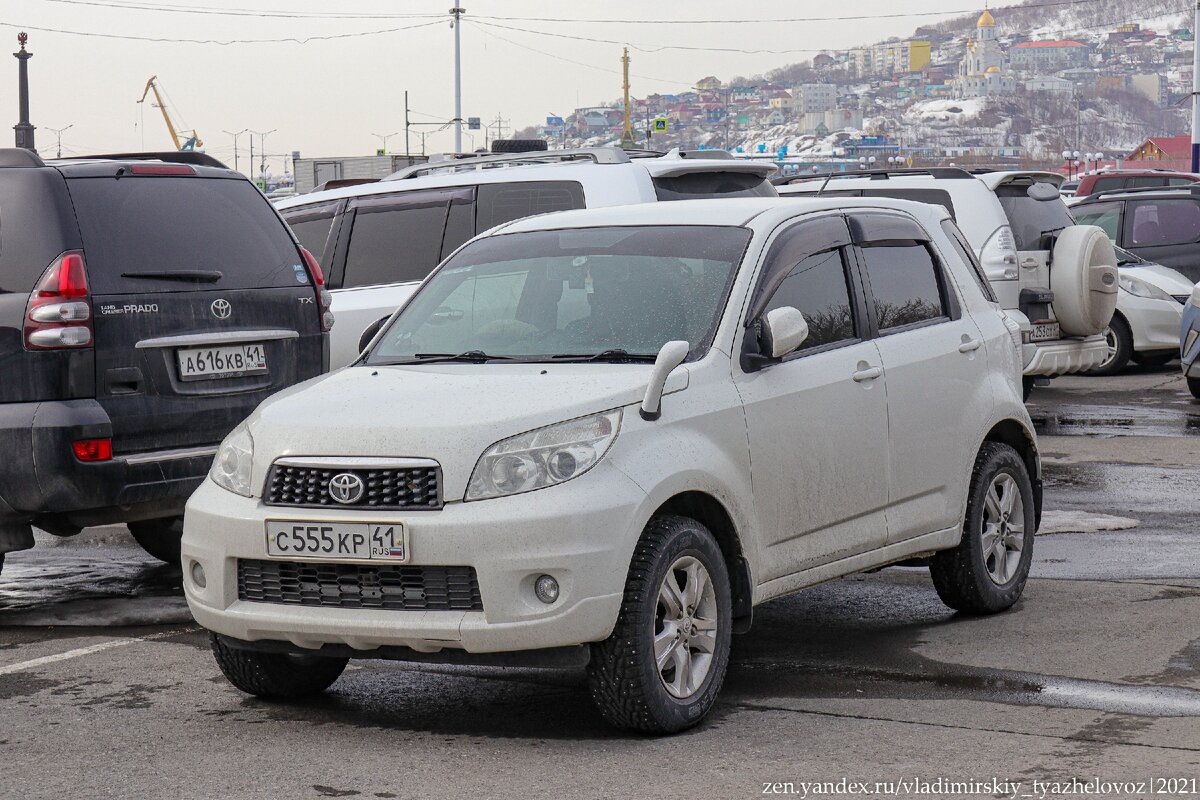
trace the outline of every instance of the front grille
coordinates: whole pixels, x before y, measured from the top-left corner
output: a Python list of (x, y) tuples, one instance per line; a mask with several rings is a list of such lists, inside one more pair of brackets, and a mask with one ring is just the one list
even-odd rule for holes
[(396, 610), (442, 610), (483, 611), (475, 569), (471, 567), (330, 564), (255, 560), (238, 560), (238, 598), (245, 601), (307, 606)]
[(1185, 294), (1179, 295), (1172, 295), (1175, 300), (1181, 304), (1187, 305), (1191, 295)]
[[(334, 465), (310, 466), (296, 466), (279, 463), (272, 466), (268, 479), (265, 502), (269, 505), (309, 507), (375, 508), (382, 509), (436, 509), (441, 507), (440, 470), (436, 465), (426, 466), (345, 468)], [(329, 484), (332, 477), (348, 472), (361, 479), (365, 487), (360, 499), (352, 503), (340, 503), (334, 500), (329, 490)]]

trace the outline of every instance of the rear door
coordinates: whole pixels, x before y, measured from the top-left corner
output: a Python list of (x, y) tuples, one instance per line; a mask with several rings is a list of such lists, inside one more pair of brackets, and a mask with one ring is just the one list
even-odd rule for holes
[[(1038, 199), (1028, 194), (1035, 180), (1024, 178), (997, 186), (995, 193), (1009, 222), (1018, 258), (1018, 286), (1021, 291), (1026, 289), (1047, 290), (1050, 286), (1050, 261), (1053, 238), (1048, 236), (1076, 223), (1061, 198)], [(1035, 304), (1022, 307), (1034, 324), (1033, 341), (1061, 339), (1052, 306)], [(1044, 316), (1038, 312), (1038, 308), (1049, 310), (1048, 314)]]
[(96, 397), (112, 419), (114, 453), (134, 453), (216, 444), (269, 394), (323, 371), (326, 356), (314, 288), (291, 234), (265, 198), (245, 179), (201, 176), (129, 175), (118, 177), (79, 177), (67, 179), (81, 235), (94, 311)]
[(1126, 212), (1124, 222), (1124, 246), (1144, 259), (1176, 269), (1193, 281), (1200, 281), (1200, 202), (1186, 194), (1178, 198), (1151, 198), (1126, 201)]

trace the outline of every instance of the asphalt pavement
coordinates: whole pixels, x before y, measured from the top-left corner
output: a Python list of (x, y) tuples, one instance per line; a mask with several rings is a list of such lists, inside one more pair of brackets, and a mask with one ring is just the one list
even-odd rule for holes
[(632, 797), (750, 798), (785, 790), (796, 796), (832, 796), (842, 780), (870, 782), (858, 796), (997, 797), (1019, 796), (1130, 797), (1200, 794), (1200, 544), (1195, 524), (1200, 476), (1200, 402), (1193, 401), (1174, 366), (1101, 379), (1063, 378), (1035, 391), (1029, 406), (1041, 432), (1046, 484), (1046, 531), (1036, 542), (1032, 577), (1022, 601), (1008, 613), (984, 619), (955, 614), (940, 604), (924, 569), (894, 568), (829, 583), (758, 608), (752, 632), (737, 638), (723, 697), (710, 721), (683, 735), (656, 739), (613, 732), (591, 706), (581, 672), (415, 666), (381, 661), (356, 661), (326, 695), (300, 703), (268, 703), (242, 695), (223, 680), (183, 602), (178, 571), (143, 555), (121, 527), (93, 530), (72, 541), (40, 536), (37, 549), (10, 555), (0, 579), (0, 798), (278, 798), (587, 798)]

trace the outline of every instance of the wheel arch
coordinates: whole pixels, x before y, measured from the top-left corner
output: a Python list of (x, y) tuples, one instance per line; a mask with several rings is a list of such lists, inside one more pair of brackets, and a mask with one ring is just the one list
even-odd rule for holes
[(1035, 525), (1039, 528), (1041, 523), (1043, 489), (1041, 477), (1040, 462), (1035, 434), (1019, 420), (1009, 418), (997, 422), (984, 437), (984, 441), (1001, 443), (1012, 447), (1022, 458), (1026, 465), (1033, 486), (1035, 511)]
[(677, 493), (664, 502), (655, 510), (654, 515), (671, 514), (690, 518), (704, 525), (712, 534), (720, 547), (729, 573), (731, 586), (731, 600), (735, 633), (745, 633), (749, 628), (752, 620), (753, 606), (753, 582), (749, 563), (746, 558), (736, 526), (729, 512), (717, 498), (703, 491), (693, 490)]

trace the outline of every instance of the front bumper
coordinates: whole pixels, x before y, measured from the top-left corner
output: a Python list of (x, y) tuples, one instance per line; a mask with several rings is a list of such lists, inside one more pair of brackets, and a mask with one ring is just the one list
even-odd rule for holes
[(43, 524), (52, 530), (180, 514), (188, 497), (202, 481), (210, 466), (218, 445), (181, 450), (119, 455), (108, 461), (84, 463), (74, 458), (71, 442), (82, 439), (112, 437), (112, 426), (104, 409), (94, 399), (0, 404), (0, 451), (6, 456), (0, 468), (0, 522), (6, 517)]
[[(437, 511), (387, 512), (266, 506), (259, 499), (237, 496), (206, 480), (187, 504), (182, 549), (185, 595), (194, 618), (208, 630), (242, 641), (282, 641), (307, 649), (343, 644), (371, 658), (371, 649), (400, 646), (427, 653), (447, 648), (489, 653), (572, 646), (606, 639), (615, 625), (634, 547), (642, 529), (646, 494), (618, 470), (603, 461), (587, 474), (558, 486), (525, 494), (470, 503), (454, 502)], [(237, 559), (267, 560), (265, 526), (266, 519), (337, 522), (361, 521), (403, 522), (409, 531), (410, 565), (474, 567), (483, 604), (483, 611), (393, 610), (307, 606), (239, 600)], [(561, 594), (553, 604), (543, 604), (533, 593), (533, 582), (544, 573), (556, 578)], [(203, 566), (207, 584), (200, 588), (191, 575), (194, 562)]]
[(1128, 323), (1133, 337), (1133, 347), (1136, 352), (1146, 352), (1174, 350), (1179, 346), (1180, 321), (1184, 307), (1176, 301), (1139, 297), (1123, 290), (1118, 295), (1118, 310)]
[(1179, 344), (1183, 371), (1186, 376), (1193, 378), (1200, 378), (1200, 308), (1189, 302), (1183, 309), (1180, 330)]
[(1087, 371), (1102, 364), (1107, 356), (1107, 345), (1103, 334), (1085, 338), (1067, 338), (1046, 342), (1023, 344), (1022, 351), (1025, 366), (1023, 374), (1027, 376), (1046, 376), (1050, 377)]

